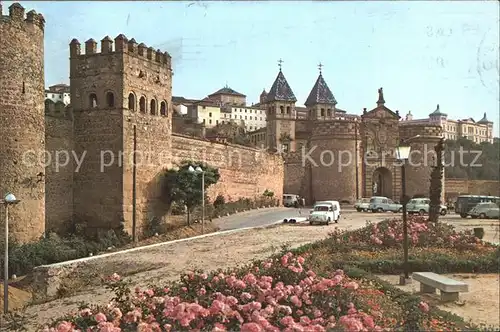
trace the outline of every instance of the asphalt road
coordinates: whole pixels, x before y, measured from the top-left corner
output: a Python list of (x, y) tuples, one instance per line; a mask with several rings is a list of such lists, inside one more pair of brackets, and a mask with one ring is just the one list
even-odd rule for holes
[(286, 218), (301, 217), (307, 217), (309, 209), (287, 208), (281, 207), (279, 208), (273, 208), (253, 210), (232, 215), (214, 220), (213, 221), (222, 231), (241, 228), (265, 226), (269, 225)]
[[(277, 208), (273, 208), (254, 210), (248, 211), (213, 220), (213, 222), (223, 230), (239, 229), (240, 228), (266, 226), (285, 219), (294, 218), (307, 217), (309, 213), (310, 208), (290, 208), (281, 207)], [(400, 213), (393, 213), (389, 212), (383, 213), (368, 213), (358, 212), (349, 207), (342, 207), (342, 214), (343, 217), (340, 222), (355, 221), (359, 219), (365, 222), (369, 220), (376, 222), (382, 219), (394, 217), (400, 217)], [(480, 221), (476, 219), (463, 219), (457, 214), (452, 212), (444, 216), (440, 216), (440, 220), (446, 222), (462, 226), (472, 226), (471, 223), (486, 223), (492, 221)]]

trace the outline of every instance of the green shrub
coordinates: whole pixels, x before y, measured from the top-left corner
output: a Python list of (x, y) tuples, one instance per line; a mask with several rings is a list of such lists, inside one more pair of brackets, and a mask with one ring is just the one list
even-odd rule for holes
[[(208, 219), (222, 217), (227, 215), (232, 214), (246, 210), (266, 207), (271, 206), (276, 206), (276, 200), (266, 197), (261, 197), (253, 200), (249, 198), (241, 198), (235, 201), (223, 202), (225, 203), (221, 204), (222, 200), (218, 196), (213, 204), (205, 204), (205, 217)], [(196, 219), (200, 220), (202, 213), (202, 206), (197, 206), (193, 212), (193, 219), (196, 220)]]
[(171, 214), (174, 215), (184, 215), (186, 210), (184, 205), (180, 203), (176, 202), (173, 202), (171, 206)]
[[(91, 253), (96, 254), (110, 247), (120, 247), (130, 242), (130, 237), (120, 231), (108, 230), (97, 235), (97, 240), (89, 240), (83, 237), (73, 235), (66, 238), (62, 238), (57, 235), (52, 233), (36, 242), (21, 244), (13, 242), (9, 243), (9, 274), (24, 275), (30, 272), (37, 266), (57, 263), (65, 261), (87, 257)], [(0, 257), (0, 265), (4, 266), (4, 256)], [(1, 275), (3, 279), (3, 268)], [(0, 243), (2, 247), (4, 243)]]
[(213, 205), (215, 209), (217, 209), (224, 205), (226, 203), (225, 199), (223, 195), (218, 195), (214, 201)]

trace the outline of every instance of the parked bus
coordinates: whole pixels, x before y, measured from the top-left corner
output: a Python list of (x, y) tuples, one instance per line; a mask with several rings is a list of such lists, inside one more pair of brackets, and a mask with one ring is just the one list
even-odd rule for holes
[(462, 218), (466, 218), (470, 215), (469, 213), (471, 209), (479, 203), (484, 202), (493, 202), (500, 206), (500, 197), (496, 196), (469, 195), (462, 195), (457, 197), (455, 204), (455, 213), (459, 214)]

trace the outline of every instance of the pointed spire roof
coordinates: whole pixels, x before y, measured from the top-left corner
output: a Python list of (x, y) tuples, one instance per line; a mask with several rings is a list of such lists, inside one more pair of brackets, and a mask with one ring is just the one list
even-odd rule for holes
[(320, 73), (304, 105), (308, 107), (318, 104), (336, 105), (337, 104), (336, 100), (324, 79), (321, 73)]
[(486, 112), (485, 112), (482, 119), (477, 122), (482, 124), (493, 123), (487, 119)]
[(436, 109), (436, 110), (428, 115), (430, 116), (428, 117), (435, 116), (447, 116), (447, 114), (440, 111), (440, 107), (438, 103)]
[(282, 72), (280, 67), (280, 70), (267, 96), (267, 102), (279, 101), (296, 102), (297, 100), (292, 90)]

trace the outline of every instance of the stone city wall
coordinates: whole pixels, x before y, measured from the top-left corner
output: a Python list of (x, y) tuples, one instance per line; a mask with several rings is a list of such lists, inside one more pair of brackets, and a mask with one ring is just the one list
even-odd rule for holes
[(446, 199), (455, 199), (459, 195), (483, 195), (500, 196), (500, 181), (490, 180), (478, 180), (456, 179), (451, 179), (445, 179)]
[(281, 200), (283, 192), (284, 164), (280, 155), (274, 155), (252, 148), (228, 144), (216, 143), (200, 139), (192, 138), (177, 134), (172, 134), (172, 163), (179, 163), (185, 160), (201, 161), (219, 169), (221, 177), (218, 183), (209, 188), (208, 195), (212, 201), (219, 195), (223, 195), (226, 200), (236, 200), (240, 198), (252, 198), (260, 196), (266, 189), (274, 192), (275, 197)]

